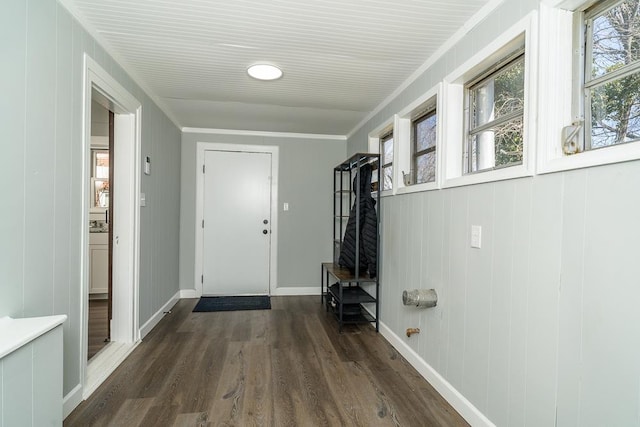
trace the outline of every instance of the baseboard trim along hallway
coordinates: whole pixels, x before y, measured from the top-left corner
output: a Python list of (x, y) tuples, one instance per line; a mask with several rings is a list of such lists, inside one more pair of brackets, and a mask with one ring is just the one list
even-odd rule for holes
[(384, 323), (380, 321), (380, 332), (387, 341), (424, 377), (461, 416), (473, 426), (495, 427), (495, 425), (485, 416), (470, 402), (423, 359)]

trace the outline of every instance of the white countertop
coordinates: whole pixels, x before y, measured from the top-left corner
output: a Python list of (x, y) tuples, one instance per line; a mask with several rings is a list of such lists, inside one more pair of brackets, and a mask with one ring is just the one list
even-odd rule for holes
[(0, 359), (4, 357), (47, 332), (61, 324), (67, 319), (66, 315), (51, 316), (15, 319), (7, 316), (0, 318)]

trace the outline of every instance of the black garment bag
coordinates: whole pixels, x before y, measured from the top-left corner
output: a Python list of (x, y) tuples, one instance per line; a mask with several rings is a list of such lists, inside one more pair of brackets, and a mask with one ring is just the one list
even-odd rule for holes
[[(359, 271), (361, 275), (368, 271), (370, 277), (374, 278), (377, 274), (377, 215), (375, 207), (376, 202), (371, 196), (371, 184), (372, 168), (370, 164), (366, 164), (360, 167), (360, 188), (358, 193), (358, 175), (354, 178), (353, 188), (356, 198), (350, 213), (341, 247), (339, 262), (340, 266), (355, 272), (356, 232), (356, 226), (359, 230)], [(356, 217), (356, 208), (359, 204), (359, 224)]]

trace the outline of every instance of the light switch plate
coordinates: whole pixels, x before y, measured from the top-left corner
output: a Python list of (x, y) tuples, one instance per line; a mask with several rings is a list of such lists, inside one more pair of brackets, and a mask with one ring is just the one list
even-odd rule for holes
[(472, 225), (471, 228), (471, 247), (474, 248), (481, 248), (481, 241), (482, 227), (478, 225)]
[(286, 211), (290, 210), (289, 209), (289, 203), (285, 202), (284, 202), (283, 206), (283, 210)]

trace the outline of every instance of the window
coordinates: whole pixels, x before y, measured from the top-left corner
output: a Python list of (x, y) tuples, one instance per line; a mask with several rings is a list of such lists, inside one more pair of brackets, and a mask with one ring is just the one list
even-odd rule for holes
[(584, 149), (587, 150), (640, 140), (640, 0), (626, 0), (600, 2), (584, 12), (583, 18), (584, 32), (584, 65), (578, 65), (583, 68), (584, 124)]
[(108, 150), (98, 150), (92, 149), (92, 175), (91, 179), (92, 187), (92, 193), (91, 208), (105, 208), (109, 206), (109, 154)]
[(597, 1), (589, 0), (563, 0), (557, 7), (541, 5), (540, 34), (540, 45), (546, 47), (541, 58), (538, 74), (544, 83), (531, 92), (537, 100), (537, 126), (533, 130), (537, 136), (536, 171), (541, 174), (616, 163), (640, 159), (640, 34), (640, 0)]
[(382, 190), (391, 190), (393, 187), (393, 182), (392, 178), (393, 172), (394, 149), (393, 130), (391, 130), (380, 137), (380, 148), (382, 168), (383, 185)]
[(415, 175), (415, 183), (418, 184), (430, 182), (434, 182), (436, 177), (436, 146), (437, 116), (435, 106), (431, 107), (420, 113), (412, 121), (412, 132), (411, 169)]
[(464, 170), (465, 174), (523, 164), (524, 136), (523, 132), (524, 114), (524, 74), (525, 70), (524, 49), (521, 49), (505, 58), (465, 85), (466, 96), (465, 115), (466, 126), (464, 150)]

